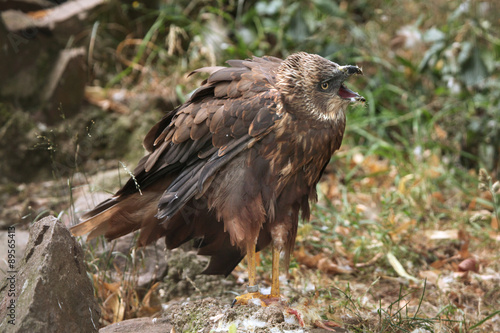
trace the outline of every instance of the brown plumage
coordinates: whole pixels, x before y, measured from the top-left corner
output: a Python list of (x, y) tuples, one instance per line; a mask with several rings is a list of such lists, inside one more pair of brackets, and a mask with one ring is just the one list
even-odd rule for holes
[(132, 178), (111, 198), (103, 202), (82, 217), (82, 223), (72, 228), (73, 235), (89, 234), (88, 239), (101, 235), (113, 239), (140, 229), (139, 245), (145, 245), (163, 236), (170, 250), (192, 239), (199, 254), (211, 256), (211, 260), (204, 273), (228, 275), (249, 251), (261, 250), (272, 242), (274, 250), (284, 251), (286, 268), (295, 240), (299, 216), (309, 219), (309, 201), (316, 201), (316, 184), (333, 153), (340, 147), (345, 127), (345, 110), (350, 102), (365, 100), (342, 84), (350, 75), (363, 73), (357, 66), (340, 66), (319, 56), (305, 53), (296, 53), (283, 60), (271, 57), (227, 61), (230, 67), (210, 67), (198, 69), (192, 73), (207, 72), (209, 76), (187, 102), (168, 114), (150, 130), (143, 142), (148, 154), (140, 160)]

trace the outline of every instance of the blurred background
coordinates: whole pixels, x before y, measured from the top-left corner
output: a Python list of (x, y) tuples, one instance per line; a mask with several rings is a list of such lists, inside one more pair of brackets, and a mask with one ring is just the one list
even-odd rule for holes
[[(319, 187), (320, 200), (315, 209), (312, 224), (301, 226), (298, 238), (299, 251), (293, 264), (296, 268), (325, 249), (335, 252), (335, 266), (321, 266), (327, 274), (336, 274), (335, 267), (351, 267), (389, 253), (403, 261), (410, 275), (428, 278), (435, 267), (455, 272), (461, 260), (475, 252), (477, 263), (498, 272), (498, 184), (500, 173), (500, 3), (496, 1), (439, 0), (429, 1), (389, 0), (310, 0), (290, 1), (282, 0), (104, 1), (0, 0), (0, 201), (6, 204), (0, 216), (1, 226), (30, 222), (51, 213), (72, 224), (81, 209), (74, 189), (92, 184), (111, 194), (129, 175), (108, 178), (106, 170), (132, 170), (144, 151), (140, 142), (149, 129), (163, 114), (183, 102), (205, 77), (185, 77), (188, 72), (203, 66), (222, 65), (229, 59), (268, 55), (284, 57), (297, 51), (316, 53), (338, 63), (362, 66), (365, 75), (351, 79), (347, 84), (366, 98), (366, 104), (352, 107), (347, 115), (347, 129), (341, 151), (335, 155)], [(378, 270), (400, 274), (389, 259), (366, 271), (368, 276)], [(443, 237), (445, 244), (431, 245), (423, 240), (433, 238), (432, 230), (452, 230)], [(498, 306), (498, 284), (490, 299), (484, 308)], [(462, 299), (453, 306), (463, 310)], [(317, 269), (319, 259), (309, 265)], [(99, 183), (92, 177), (102, 174)]]
[(0, 4), (2, 60), (0, 67), (0, 138), (4, 143), (0, 148), (3, 159), (0, 169), (0, 183), (21, 182), (50, 177), (54, 172), (54, 164), (62, 164), (55, 176), (67, 176), (88, 159), (122, 158), (128, 154), (141, 154), (137, 143), (154, 121), (181, 102), (196, 86), (201, 78), (187, 79), (185, 74), (201, 66), (221, 65), (228, 59), (267, 55), (283, 57), (297, 51), (316, 53), (341, 64), (358, 64), (366, 74), (351, 84), (367, 98), (367, 104), (350, 112), (346, 139), (364, 152), (380, 156), (404, 158), (409, 163), (423, 159), (426, 152), (437, 156), (444, 166), (460, 171), (477, 170), (481, 165), (498, 176), (500, 139), (499, 112), (499, 4), (495, 1), (336, 1), (322, 0), (292, 1), (190, 1), (187, 5), (182, 1), (97, 1), (2, 0)]

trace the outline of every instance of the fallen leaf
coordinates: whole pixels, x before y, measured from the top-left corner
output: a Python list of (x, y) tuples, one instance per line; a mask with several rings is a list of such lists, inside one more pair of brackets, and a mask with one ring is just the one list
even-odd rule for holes
[(123, 114), (129, 114), (130, 110), (125, 104), (121, 102), (121, 99), (115, 97), (118, 95), (126, 95), (126, 92), (122, 91), (123, 90), (111, 89), (107, 90), (103, 88), (94, 86), (86, 86), (85, 89), (84, 95), (86, 99), (89, 103), (93, 104), (105, 110), (111, 110), (118, 113)]
[(306, 254), (304, 249), (303, 247), (299, 249), (300, 250), (294, 252), (294, 256), (297, 261), (298, 262), (308, 267), (309, 268), (317, 268), (319, 260), (323, 258), (325, 254), (320, 254), (313, 256)]
[(436, 135), (439, 140), (443, 140), (447, 139), (447, 132), (443, 129), (438, 124), (434, 124), (434, 130)]
[(447, 260), (437, 260), (429, 265), (432, 266), (430, 267), (437, 269), (438, 269), (444, 266), (447, 262)]
[(496, 217), (492, 217), (491, 222), (491, 228), (495, 230), (499, 230), (499, 226), (498, 219)]
[(424, 233), (426, 237), (432, 240), (449, 239), (459, 239), (459, 231), (456, 229), (451, 229), (449, 230), (426, 230)]
[(341, 267), (336, 264), (331, 260), (328, 258), (323, 258), (319, 260), (317, 264), (317, 268), (323, 272), (330, 274), (349, 274), (353, 272), (353, 271), (350, 267), (346, 266), (345, 267)]
[(374, 257), (367, 262), (363, 263), (357, 263), (356, 262), (355, 267), (364, 267), (369, 266), (373, 264), (379, 259), (383, 256), (383, 253), (377, 253)]
[(398, 186), (398, 191), (402, 194), (406, 194), (407, 192), (407, 188), (406, 184), (411, 180), (415, 179), (415, 176), (412, 174), (408, 174), (401, 178), (401, 179)]
[(344, 257), (349, 258), (350, 258), (351, 255), (348, 253), (342, 244), (342, 242), (340, 241), (335, 241), (334, 245), (336, 253), (337, 253)]
[(477, 273), (479, 269), (478, 266), (477, 260), (473, 258), (468, 258), (464, 260), (458, 265), (458, 270), (462, 272), (471, 271), (475, 272)]
[(440, 202), (440, 203), (444, 203), (445, 201), (443, 194), (440, 192), (433, 192), (431, 195), (433, 200), (436, 200)]
[(111, 321), (113, 323), (119, 322), (124, 320), (125, 309), (124, 298), (119, 296), (117, 293), (113, 293), (104, 301), (102, 305), (106, 312), (111, 312), (112, 316)]
[(340, 325), (334, 322), (330, 321), (328, 321), (316, 320), (314, 323), (315, 326), (319, 328), (321, 328), (328, 331), (336, 332), (336, 330), (332, 328), (336, 327), (340, 327)]
[(419, 277), (422, 279), (426, 279), (428, 284), (436, 284), (438, 280), (439, 276), (438, 272), (434, 270), (427, 270), (423, 271), (420, 271), (419, 273)]
[(490, 238), (495, 241), (500, 242), (500, 233), (497, 231), (490, 231), (489, 234)]
[(458, 235), (460, 240), (462, 241), (462, 242), (459, 253), (461, 258), (464, 259), (470, 257), (470, 254), (468, 250), (470, 240), (470, 236), (466, 231), (462, 230), (460, 230)]
[(399, 276), (403, 277), (407, 279), (416, 283), (420, 282), (419, 281), (418, 279), (408, 274), (405, 270), (402, 265), (398, 260), (392, 253), (393, 252), (388, 252), (387, 255), (386, 255), (390, 264)]
[(159, 285), (159, 281), (151, 287), (144, 297), (142, 301), (142, 305), (139, 311), (141, 315), (148, 315), (150, 316), (160, 311), (162, 307), (161, 306), (161, 302), (158, 298), (156, 293), (156, 289), (157, 289)]

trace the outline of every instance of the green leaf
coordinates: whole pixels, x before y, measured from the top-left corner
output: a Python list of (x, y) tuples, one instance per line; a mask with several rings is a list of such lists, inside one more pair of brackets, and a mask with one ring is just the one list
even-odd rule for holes
[(342, 13), (335, 1), (327, 0), (315, 0), (314, 2), (317, 7), (321, 12), (330, 16), (338, 16)]
[(442, 31), (436, 28), (431, 28), (424, 33), (423, 38), (425, 42), (432, 42), (432, 43), (444, 40), (446, 36)]
[(484, 81), (488, 75), (486, 67), (481, 57), (480, 52), (478, 48), (474, 48), (472, 52), (471, 57), (463, 64), (461, 78), (464, 83), (469, 87), (476, 86)]
[(428, 63), (433, 56), (439, 54), (445, 47), (446, 46), (444, 42), (438, 42), (434, 44), (433, 44), (430, 49), (426, 52), (421, 62), (418, 67), (418, 70), (421, 72), (426, 68)]

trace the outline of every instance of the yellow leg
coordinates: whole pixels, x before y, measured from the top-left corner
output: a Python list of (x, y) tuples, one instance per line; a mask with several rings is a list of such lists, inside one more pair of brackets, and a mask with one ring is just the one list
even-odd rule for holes
[(280, 253), (279, 249), (275, 246), (273, 244), (272, 249), (272, 279), (271, 292), (270, 296), (273, 297), (278, 297), (280, 296), (279, 283), (279, 267)]
[(248, 268), (247, 266), (249, 283), (247, 289), (247, 293), (236, 297), (232, 305), (239, 304), (247, 304), (252, 299), (259, 299), (262, 306), (266, 306), (271, 303), (279, 301), (281, 299), (279, 287), (279, 267), (280, 251), (278, 247), (273, 246), (272, 251), (272, 278), (271, 295), (264, 295), (260, 293), (256, 280), (256, 260), (255, 245), (251, 243), (247, 245), (247, 256)]
[(249, 288), (249, 291), (255, 292), (258, 290), (252, 290), (257, 288), (256, 285), (256, 258), (255, 245), (253, 242), (249, 242), (248, 244), (247, 242), (247, 258), (248, 268), (247, 266), (249, 284), (247, 285), (251, 288)]

